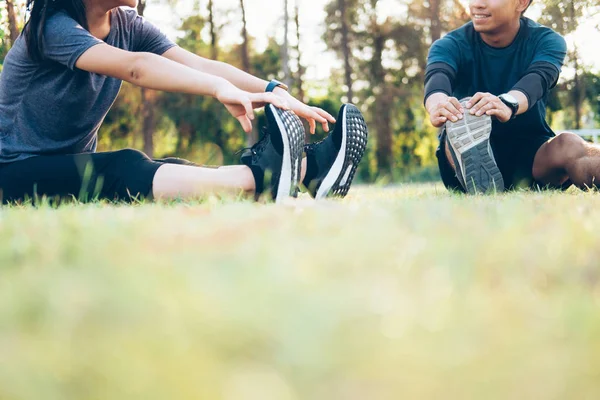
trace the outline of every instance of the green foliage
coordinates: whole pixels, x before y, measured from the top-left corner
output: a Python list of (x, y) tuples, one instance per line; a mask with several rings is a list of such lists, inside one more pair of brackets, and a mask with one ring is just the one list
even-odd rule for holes
[[(367, 162), (362, 163), (359, 175), (367, 180), (386, 179), (402, 179), (417, 169), (434, 163), (434, 151), (437, 145), (436, 132), (428, 123), (422, 105), (422, 87), (428, 49), (432, 41), (432, 21), (436, 20), (444, 32), (464, 24), (466, 15), (463, 8), (454, 6), (449, 2), (442, 2), (439, 14), (432, 15), (429, 3), (418, 0), (405, 4), (407, 11), (402, 17), (380, 17), (382, 2), (375, 0), (355, 0), (349, 1), (331, 0), (326, 7), (326, 20), (327, 28), (323, 37), (328, 46), (341, 58), (348, 56), (356, 89), (356, 94), (367, 117), (371, 135)], [(345, 52), (342, 37), (343, 28), (340, 7), (344, 4), (350, 52)], [(343, 75), (333, 75), (332, 87), (344, 85)]]
[(4, 59), (10, 48), (10, 45), (7, 31), (0, 25), (0, 72), (2, 71), (2, 67), (4, 60)]
[(582, 17), (589, 15), (592, 7), (600, 5), (597, 0), (543, 0), (543, 11), (541, 16), (539, 22), (550, 27), (563, 35), (568, 34), (576, 30)]

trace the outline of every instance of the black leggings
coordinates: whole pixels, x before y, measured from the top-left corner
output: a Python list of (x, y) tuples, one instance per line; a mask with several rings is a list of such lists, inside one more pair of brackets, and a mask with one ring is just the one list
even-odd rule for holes
[(156, 170), (165, 163), (187, 165), (196, 165), (186, 160), (171, 158), (153, 160), (143, 153), (132, 149), (125, 149), (119, 151), (88, 154), (39, 156), (0, 165), (0, 196), (3, 204), (44, 196), (52, 198), (74, 198), (80, 201), (88, 201), (98, 199), (123, 201), (130, 202), (137, 199), (152, 198), (152, 184)]

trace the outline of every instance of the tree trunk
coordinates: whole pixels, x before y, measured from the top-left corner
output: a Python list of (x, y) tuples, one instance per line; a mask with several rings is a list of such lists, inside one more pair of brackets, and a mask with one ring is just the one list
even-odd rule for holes
[(154, 147), (153, 138), (156, 125), (154, 97), (155, 93), (150, 90), (142, 88), (141, 91), (142, 102), (140, 106), (141, 110), (142, 120), (143, 151), (152, 159), (154, 155)]
[(281, 49), (282, 59), (282, 66), (284, 77), (283, 81), (286, 85), (291, 86), (291, 80), (289, 64), (289, 43), (288, 39), (289, 29), (289, 21), (288, 0), (284, 0), (284, 37), (283, 44)]
[[(585, 92), (582, 86), (583, 81), (582, 80), (579, 73), (579, 57), (577, 45), (576, 43), (574, 50), (572, 54), (573, 60), (573, 65), (575, 74), (574, 77), (574, 87), (572, 92), (574, 109), (575, 113), (575, 129), (581, 129), (582, 111), (583, 96)], [(574, 2), (574, 0), (569, 1), (569, 11), (571, 19), (574, 23), (576, 16), (576, 12)]]
[(429, 0), (430, 22), (430, 27), (431, 41), (432, 43), (441, 38), (441, 32), (440, 9), (440, 0)]
[(214, 12), (214, 5), (213, 0), (209, 0), (208, 4), (209, 18), (210, 39), (211, 45), (211, 57), (214, 61), (218, 59), (218, 40), (217, 31), (215, 23)]
[(303, 102), (306, 102), (305, 94), (303, 85), (303, 81), (306, 70), (301, 61), (301, 57), (300, 44), (301, 40), (298, 0), (296, 0), (295, 7), (295, 13), (294, 18), (295, 26), (297, 37), (297, 45), (296, 47), (297, 55), (298, 72), (297, 77), (298, 95), (298, 99)]
[(14, 0), (6, 0), (6, 7), (8, 20), (9, 32), (10, 46), (14, 45), (15, 42), (19, 35), (19, 31), (14, 6)]
[(573, 65), (575, 73), (573, 83), (574, 81), (574, 86), (572, 92), (573, 101), (575, 116), (575, 125), (574, 129), (581, 130), (583, 94), (585, 93), (583, 86), (583, 81), (579, 73), (579, 64), (577, 47), (575, 44), (575, 50), (573, 53)]
[(346, 93), (348, 102), (353, 102), (354, 95), (353, 90), (352, 71), (350, 59), (351, 55), (351, 52), (349, 44), (349, 29), (347, 15), (346, 0), (338, 0), (338, 5), (341, 15), (341, 25), (342, 47), (343, 54), (344, 60), (344, 68), (345, 82), (347, 89), (347, 93)]
[(143, 16), (146, 6), (146, 0), (140, 0), (138, 3), (137, 7), (137, 11), (140, 16)]
[[(241, 33), (242, 39), (242, 43), (240, 47), (241, 55), (242, 67), (245, 72), (252, 73), (251, 69), (249, 53), (249, 42), (247, 28), (246, 9), (244, 0), (240, 0), (240, 5), (242, 13), (242, 28)], [(258, 141), (259, 133), (259, 128), (257, 123), (253, 123), (253, 127), (252, 132), (247, 135), (247, 140), (246, 142), (248, 147), (252, 146)]]
[(251, 73), (251, 69), (249, 57), (249, 48), (247, 28), (246, 12), (245, 7), (244, 0), (240, 0), (240, 4), (242, 12), (242, 29), (241, 33), (242, 37), (241, 52), (241, 58), (243, 70), (246, 72)]
[(374, 14), (371, 19), (373, 42), (373, 58), (371, 62), (371, 74), (373, 78), (372, 84), (376, 95), (376, 100), (373, 106), (373, 115), (377, 122), (376, 126), (377, 138), (376, 155), (377, 159), (378, 169), (382, 174), (391, 174), (392, 154), (391, 109), (392, 100), (385, 79), (385, 71), (382, 60), (385, 47), (386, 37), (382, 31), (382, 27), (377, 22), (376, 16)]
[[(156, 125), (156, 121), (154, 109), (154, 101), (155, 93), (152, 91), (141, 87), (141, 92), (140, 115), (142, 119), (142, 125), (141, 130), (143, 141), (143, 150), (145, 154), (152, 158), (154, 154), (154, 147), (153, 138)], [(139, 0), (137, 7), (137, 11), (140, 16), (143, 16), (147, 4), (146, 0)]]

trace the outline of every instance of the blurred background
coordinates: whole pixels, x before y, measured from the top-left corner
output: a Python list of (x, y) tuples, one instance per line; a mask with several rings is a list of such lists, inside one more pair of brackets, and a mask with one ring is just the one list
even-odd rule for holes
[[(323, 108), (335, 115), (341, 103), (350, 101), (360, 106), (369, 123), (371, 138), (368, 151), (357, 178), (365, 182), (424, 181), (437, 178), (434, 153), (437, 142), (435, 129), (428, 122), (422, 104), (422, 83), (428, 49), (432, 42), (468, 21), (468, 0), (279, 0), (266, 2), (259, 0), (140, 0), (138, 12), (154, 23), (181, 46), (202, 56), (228, 62), (267, 80), (276, 78), (289, 84), (294, 95), (304, 101)], [(247, 136), (218, 102), (210, 98), (150, 91), (125, 84), (101, 130), (99, 151), (130, 147), (137, 148), (154, 157), (179, 156), (204, 164), (215, 165), (237, 163), (235, 152), (255, 142), (265, 118), (259, 118), (253, 133)], [(595, 128), (600, 120), (600, 52), (596, 50), (600, 37), (600, 0), (534, 0), (528, 16), (555, 29), (568, 39), (569, 53), (558, 90), (554, 90), (549, 101), (548, 119), (555, 130)], [(0, 63), (18, 35), (26, 17), (24, 0), (4, 0), (0, 23)], [(306, 141), (314, 141), (325, 137), (321, 131)]]

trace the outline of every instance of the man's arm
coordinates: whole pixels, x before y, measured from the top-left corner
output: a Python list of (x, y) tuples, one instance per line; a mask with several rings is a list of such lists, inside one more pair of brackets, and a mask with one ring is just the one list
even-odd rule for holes
[[(555, 32), (549, 30), (538, 41), (534, 50), (534, 54), (530, 65), (524, 73), (522, 78), (512, 87), (509, 93), (519, 101), (519, 108), (517, 115), (524, 113), (533, 107), (557, 84), (560, 72), (566, 56), (567, 47), (564, 38)], [(510, 109), (495, 96), (485, 93), (478, 93), (473, 97), (472, 104), (467, 105), (472, 114), (479, 115), (487, 114), (495, 116), (500, 122), (507, 122), (511, 116)]]
[(464, 117), (464, 110), (458, 99), (451, 97), (444, 93), (438, 92), (428, 96), (426, 102), (425, 107), (430, 117), (430, 121), (434, 127), (439, 128), (443, 126), (448, 121), (456, 122)]
[(458, 99), (451, 97), (453, 90), (453, 85), (456, 78), (456, 73), (450, 65), (442, 62), (428, 64), (426, 71), (425, 78), (425, 108), (430, 116), (430, 120), (434, 127), (441, 127), (448, 121), (455, 122), (463, 118), (463, 108)]
[(560, 72), (555, 66), (547, 62), (537, 62), (532, 64), (525, 74), (513, 88), (510, 94), (519, 93), (526, 97), (527, 103), (526, 111), (534, 106), (538, 101), (546, 96), (550, 89), (551, 89), (557, 84)]
[[(488, 93), (478, 92), (467, 102), (466, 107), (472, 115), (481, 116), (485, 114), (487, 115), (496, 117), (500, 122), (504, 123), (510, 121), (513, 116), (511, 108), (510, 108), (500, 100), (498, 96)], [(516, 90), (512, 90), (507, 93), (511, 95), (519, 102), (519, 107), (516, 113), (518, 115), (525, 113), (529, 108), (528, 99), (526, 95), (520, 91)]]
[[(223, 78), (242, 90), (252, 93), (264, 93), (269, 82), (254, 76), (226, 63), (206, 59), (179, 47), (174, 47), (164, 52), (163, 57), (201, 72), (216, 76)], [(286, 91), (280, 88), (275, 88), (274, 93), (286, 100), (292, 110), (299, 116), (306, 119), (309, 123), (311, 133), (315, 133), (316, 122), (321, 123), (326, 133), (329, 129), (328, 122), (335, 123), (335, 118), (325, 111), (316, 107), (311, 107), (301, 102), (292, 96)]]
[(425, 107), (430, 117), (430, 120), (434, 127), (441, 127), (448, 121), (455, 122), (463, 118), (464, 109), (458, 100), (452, 96), (458, 71), (461, 63), (461, 51), (455, 39), (448, 35), (434, 43), (429, 51), (424, 86), (424, 101)]

